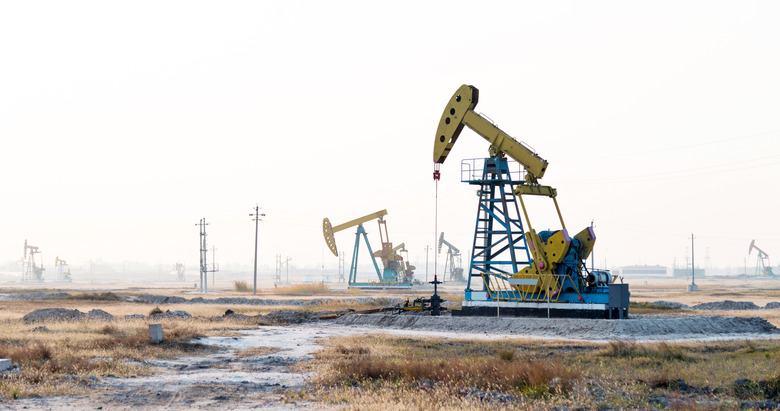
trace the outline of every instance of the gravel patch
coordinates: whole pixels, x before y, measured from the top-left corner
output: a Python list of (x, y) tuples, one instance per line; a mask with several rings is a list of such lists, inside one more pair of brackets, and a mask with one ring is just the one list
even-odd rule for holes
[(47, 308), (33, 311), (27, 314), (23, 317), (23, 321), (28, 323), (50, 321), (69, 321), (80, 320), (85, 319), (87, 315), (75, 309), (55, 308)]
[(652, 302), (651, 304), (659, 306), (663, 306), (668, 307), (674, 309), (691, 309), (691, 307), (685, 304), (677, 302), (673, 302), (660, 300), (658, 301)]
[(602, 341), (617, 340), (653, 340), (728, 339), (738, 339), (751, 337), (762, 338), (780, 338), (780, 331), (765, 319), (757, 317), (748, 318), (717, 316), (644, 316), (634, 315), (629, 319), (613, 320), (554, 318), (498, 318), (486, 317), (418, 316), (375, 314), (353, 314), (333, 320), (333, 324), (356, 327), (371, 327), (383, 329), (418, 330), (435, 332), (458, 333), (466, 337), (477, 335), (485, 335)]
[(5, 300), (9, 301), (12, 300), (40, 300), (59, 299), (63, 299), (71, 296), (67, 293), (51, 293), (37, 292), (35, 293), (9, 294), (0, 295), (0, 301)]
[(726, 301), (704, 303), (695, 305), (691, 308), (698, 310), (757, 310), (761, 308), (752, 302), (737, 302), (729, 300), (724, 300)]
[(87, 319), (92, 320), (112, 321), (116, 318), (113, 315), (103, 310), (97, 309), (93, 309), (86, 314)]

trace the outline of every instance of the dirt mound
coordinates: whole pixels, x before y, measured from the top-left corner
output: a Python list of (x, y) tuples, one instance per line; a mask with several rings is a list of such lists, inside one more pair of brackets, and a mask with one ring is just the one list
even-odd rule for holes
[(68, 321), (81, 320), (87, 317), (85, 314), (75, 309), (55, 308), (47, 308), (33, 311), (27, 314), (23, 317), (23, 321), (30, 323), (34, 322), (57, 321)]
[(149, 316), (150, 319), (155, 319), (164, 318), (168, 319), (181, 318), (191, 318), (191, 315), (185, 311), (181, 310), (173, 311), (167, 310), (163, 313), (156, 313)]
[(752, 302), (737, 302), (729, 300), (724, 300), (726, 301), (704, 303), (698, 304), (692, 307), (693, 309), (700, 310), (757, 310), (761, 308)]
[(59, 299), (63, 299), (71, 296), (67, 293), (53, 293), (37, 292), (35, 293), (9, 294), (0, 295), (0, 300), (40, 300)]
[(714, 316), (644, 316), (634, 315), (630, 319), (620, 320), (573, 319), (563, 318), (515, 318), (431, 316), (414, 316), (379, 314), (355, 314), (334, 319), (333, 324), (353, 326), (453, 332), (464, 334), (479, 334), (587, 340), (675, 340), (688, 339), (745, 337), (749, 335), (772, 336), (780, 336), (780, 330), (764, 319), (756, 317), (749, 318)]
[(318, 320), (320, 313), (314, 313), (305, 311), (289, 310), (281, 310), (277, 311), (273, 311), (263, 316), (257, 316), (261, 319), (273, 324), (298, 324)]
[(130, 297), (126, 300), (134, 302), (140, 302), (144, 303), (157, 305), (164, 304), (179, 304), (189, 302), (185, 298), (173, 296), (153, 295), (141, 295), (136, 297)]
[(108, 312), (98, 309), (93, 309), (87, 313), (87, 319), (92, 320), (112, 321), (116, 318)]
[(27, 314), (23, 317), (23, 321), (30, 323), (36, 322), (57, 321), (95, 320), (112, 321), (116, 318), (109, 313), (99, 309), (94, 309), (85, 314), (76, 309), (54, 308), (47, 308), (33, 311)]
[(765, 305), (764, 309), (780, 309), (780, 302), (770, 302)]

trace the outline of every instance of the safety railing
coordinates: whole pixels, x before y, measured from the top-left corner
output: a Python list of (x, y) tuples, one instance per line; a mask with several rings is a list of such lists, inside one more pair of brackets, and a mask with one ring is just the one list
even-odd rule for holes
[(475, 183), (485, 181), (485, 172), (487, 167), (488, 174), (496, 176), (488, 178), (488, 181), (507, 181), (514, 184), (517, 184), (525, 180), (525, 169), (516, 161), (509, 159), (502, 159), (506, 164), (506, 169), (502, 174), (498, 168), (485, 163), (489, 160), (493, 160), (490, 158), (474, 158), (470, 159), (463, 159), (461, 162), (461, 182)]
[[(548, 274), (544, 276), (551, 276), (556, 289), (550, 287), (546, 290), (538, 287), (539, 282), (544, 278), (510, 278), (502, 274), (488, 273), (481, 273), (482, 280), (490, 295), (493, 299), (503, 301), (544, 302), (569, 302), (560, 299), (562, 292), (561, 288), (567, 278), (573, 284), (575, 284), (570, 275), (556, 274)], [(533, 287), (534, 290), (524, 291), (523, 287)], [(576, 286), (575, 289), (582, 302), (582, 296)], [(516, 284), (511, 284), (510, 281)]]

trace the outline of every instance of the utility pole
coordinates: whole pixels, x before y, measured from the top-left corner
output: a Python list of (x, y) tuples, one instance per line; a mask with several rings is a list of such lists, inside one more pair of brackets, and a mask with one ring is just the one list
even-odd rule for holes
[[(215, 246), (212, 246), (212, 263), (214, 272), (218, 271), (217, 270), (217, 266), (215, 256)], [(212, 273), (212, 288), (215, 288), (215, 275), (216, 274)]]
[(428, 259), (430, 246), (426, 245), (425, 247), (426, 255), (426, 274), (425, 281), (427, 284), (428, 280), (428, 271), (429, 263)]
[(200, 227), (200, 245), (199, 243), (200, 251), (200, 292), (207, 293), (208, 291), (207, 273), (210, 272), (214, 273), (218, 270), (215, 264), (210, 271), (207, 262), (207, 253), (208, 251), (206, 241), (206, 226), (208, 225), (205, 218), (202, 218), (197, 225)]
[(253, 213), (248, 216), (252, 217), (256, 224), (255, 246), (254, 253), (254, 273), (253, 290), (253, 294), (257, 295), (257, 253), (258, 239), (259, 221), (263, 221), (259, 218), (266, 215), (259, 213), (259, 207), (256, 203), (255, 211), (254, 215)]
[(290, 257), (287, 257), (285, 261), (286, 269), (287, 284), (289, 285), (290, 284), (289, 275), (289, 263), (291, 259)]
[(694, 250), (694, 235), (692, 232), (691, 237), (691, 273), (692, 283), (687, 287), (688, 291), (698, 291), (698, 287), (695, 283), (695, 264), (694, 255), (695, 257)]
[(695, 257), (694, 244), (694, 236), (692, 232), (691, 237), (691, 256), (692, 276), (692, 285), (695, 285), (695, 260), (694, 255)]
[[(592, 261), (591, 270), (595, 270), (595, 254), (594, 250), (591, 250)], [(594, 223), (593, 219), (591, 222), (591, 231), (593, 231)], [(606, 266), (602, 268), (604, 269), (608, 268)]]

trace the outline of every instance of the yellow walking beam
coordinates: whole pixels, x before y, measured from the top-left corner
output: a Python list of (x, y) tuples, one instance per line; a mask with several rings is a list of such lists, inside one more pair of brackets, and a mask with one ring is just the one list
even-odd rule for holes
[(328, 218), (323, 218), (323, 232), (326, 243), (334, 256), (338, 256), (337, 246), (335, 240), (334, 233), (338, 232), (351, 227), (360, 225), (364, 223), (375, 219), (379, 219), (388, 214), (386, 209), (385, 209), (350, 221), (336, 226), (332, 226)]
[(478, 102), (478, 89), (469, 85), (462, 85), (452, 97), (447, 105), (440, 121), (434, 146), (434, 162), (443, 163), (460, 135), (464, 125), (470, 128), (485, 139), (491, 144), (491, 150), (496, 154), (505, 154), (522, 165), (530, 175), (529, 179), (532, 184), (536, 184), (536, 180), (544, 175), (549, 162), (540, 157), (529, 148), (513, 138), (480, 115), (473, 111)]

